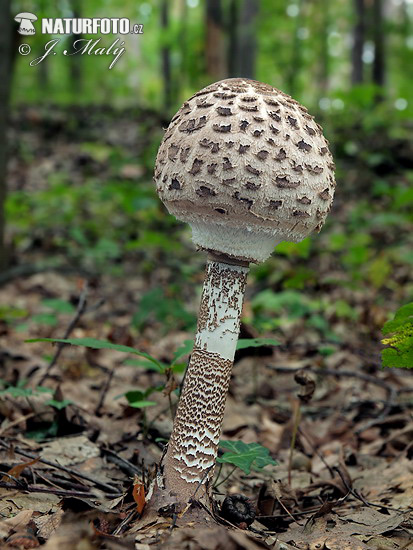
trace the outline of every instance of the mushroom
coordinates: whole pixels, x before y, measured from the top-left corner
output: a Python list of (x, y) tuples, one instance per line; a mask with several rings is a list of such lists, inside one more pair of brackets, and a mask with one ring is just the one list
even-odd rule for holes
[(187, 370), (169, 443), (156, 479), (151, 487), (149, 509), (182, 511), (193, 498), (210, 506), (211, 482), (213, 477), (227, 393), (239, 331), (241, 312), (249, 265), (265, 261), (281, 241), (299, 242), (314, 231), (320, 231), (332, 203), (335, 185), (333, 160), (321, 128), (305, 108), (289, 96), (267, 84), (248, 79), (232, 78), (212, 84), (193, 95), (175, 115), (165, 133), (157, 155), (154, 178), (159, 196), (170, 213), (191, 226), (193, 243), (208, 253), (207, 265), (194, 348)]
[(18, 30), (19, 33), (23, 35), (30, 35), (35, 34), (36, 31), (32, 22), (37, 20), (37, 16), (31, 13), (21, 13), (15, 16), (14, 20), (20, 23)]

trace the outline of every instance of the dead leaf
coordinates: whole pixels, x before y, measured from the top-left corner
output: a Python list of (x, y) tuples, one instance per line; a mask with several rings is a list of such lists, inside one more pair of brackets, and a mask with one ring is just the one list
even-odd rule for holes
[(145, 504), (145, 494), (144, 487), (143, 483), (139, 480), (135, 480), (135, 484), (134, 482), (132, 494), (135, 501), (137, 505), (137, 510), (139, 514), (141, 514), (144, 508)]
[(38, 517), (34, 519), (34, 523), (36, 524), (38, 531), (37, 535), (43, 539), (48, 540), (52, 534), (56, 531), (60, 524), (64, 514), (63, 510), (59, 508), (56, 512)]
[(32, 510), (23, 510), (15, 515), (14, 517), (11, 517), (0, 522), (0, 537), (6, 538), (10, 535), (12, 531), (16, 531), (24, 529), (28, 525), (32, 518), (34, 511)]
[(382, 534), (386, 532), (397, 528), (405, 519), (404, 515), (389, 511), (385, 514), (384, 514), (372, 508), (363, 508), (362, 510), (342, 515), (340, 514), (337, 518), (338, 522), (344, 524), (346, 531), (352, 534), (359, 534), (370, 535)]
[[(11, 468), (11, 469), (6, 473), (15, 478), (18, 478), (25, 468), (34, 464), (38, 462), (40, 458), (37, 458), (31, 461), (19, 464)], [(10, 477), (7, 475), (2, 476), (2, 481), (6, 481), (4, 482), (10, 481)]]
[(0, 510), (1, 514), (9, 516), (17, 513), (23, 510), (30, 510), (43, 513), (55, 512), (62, 498), (50, 493), (39, 493), (33, 492), (28, 494), (21, 491), (0, 488)]
[(60, 465), (65, 466), (69, 466), (83, 462), (90, 458), (99, 456), (100, 454), (99, 448), (85, 436), (81, 434), (81, 436), (66, 438), (58, 438), (44, 445), (40, 454), (41, 458), (58, 463)]

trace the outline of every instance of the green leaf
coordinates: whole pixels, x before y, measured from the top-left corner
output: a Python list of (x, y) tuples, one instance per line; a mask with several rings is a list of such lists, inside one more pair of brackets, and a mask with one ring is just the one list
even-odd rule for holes
[(383, 335), (391, 335), (382, 339), (382, 345), (389, 346), (382, 350), (382, 365), (388, 367), (409, 368), (413, 368), (413, 303), (409, 303), (399, 309), (396, 313), (393, 320), (386, 322), (382, 329)]
[(59, 410), (61, 410), (73, 403), (71, 400), (67, 399), (60, 401), (53, 399), (48, 400), (45, 404), (53, 407)]
[(59, 313), (73, 313), (75, 310), (74, 306), (71, 303), (61, 299), (45, 299), (43, 300), (42, 301), (42, 305), (53, 310), (54, 312)]
[(403, 306), (399, 308), (394, 317), (394, 319), (389, 321), (385, 323), (382, 329), (382, 333), (385, 335), (394, 332), (399, 328), (403, 326), (407, 321), (413, 323), (413, 302)]
[(307, 238), (302, 241), (297, 243), (289, 242), (284, 241), (277, 245), (276, 249), (276, 253), (284, 255), (288, 257), (294, 257), (307, 258), (309, 255), (311, 250), (312, 242), (311, 238)]
[(174, 353), (173, 355), (173, 359), (172, 364), (173, 365), (178, 362), (181, 358), (191, 353), (192, 353), (194, 342), (192, 339), (188, 339), (183, 342), (177, 349)]
[(239, 350), (248, 348), (252, 348), (270, 346), (277, 346), (281, 344), (278, 340), (270, 338), (253, 338), (251, 339), (239, 339), (237, 345), (236, 349)]
[(138, 359), (128, 359), (123, 362), (124, 365), (130, 366), (144, 368), (147, 370), (150, 370), (158, 372), (164, 372), (164, 371), (167, 367), (167, 365), (162, 364), (162, 368), (159, 367), (159, 365), (153, 363), (148, 360), (148, 359), (145, 358), (140, 360)]
[(53, 438), (57, 436), (59, 426), (57, 421), (54, 421), (50, 424), (48, 424), (36, 430), (29, 431), (24, 434), (28, 439), (32, 439), (36, 441), (41, 441), (48, 438)]
[(320, 346), (318, 350), (320, 354), (326, 357), (327, 357), (333, 354), (337, 351), (336, 348), (335, 348), (331, 346)]
[(121, 394), (127, 399), (129, 403), (131, 403), (135, 401), (141, 400), (145, 398), (149, 395), (147, 392), (145, 392), (138, 390), (134, 390)]
[(33, 322), (50, 326), (56, 326), (58, 322), (58, 321), (54, 313), (40, 313), (33, 315), (30, 320)]
[(130, 407), (137, 408), (143, 408), (155, 405), (158, 404), (154, 401), (144, 400), (139, 400), (141, 401), (136, 401), (128, 403)]
[(162, 364), (152, 356), (144, 352), (140, 352), (140, 351), (128, 346), (116, 344), (106, 341), (90, 338), (73, 338), (69, 339), (47, 338), (37, 338), (35, 339), (29, 339), (25, 341), (30, 343), (35, 342), (46, 342), (67, 344), (76, 346), (89, 347), (95, 349), (108, 349), (122, 352), (129, 353), (143, 357), (157, 366), (161, 371), (162, 367)]
[(9, 394), (13, 397), (26, 397), (31, 396), (33, 392), (30, 388), (26, 388), (20, 387), (11, 386), (6, 389), (1, 391), (0, 390), (0, 395)]
[(230, 463), (242, 469), (246, 474), (250, 473), (252, 467), (256, 470), (260, 470), (268, 465), (277, 465), (278, 463), (270, 457), (268, 449), (257, 443), (253, 443), (247, 444), (241, 441), (236, 441), (220, 440), (220, 446), (230, 451), (224, 453), (222, 456), (217, 458), (217, 462), (222, 463)]
[[(159, 386), (152, 386), (143, 391), (141, 390), (132, 390), (122, 394), (128, 401), (129, 406), (136, 406), (136, 403), (146, 401), (148, 396), (155, 392), (161, 392), (164, 388), (164, 384)], [(156, 402), (152, 402), (150, 403), (156, 404)]]
[(410, 342), (410, 348), (412, 349), (403, 350), (387, 348), (383, 349), (381, 354), (382, 358), (382, 362), (383, 366), (387, 367), (408, 368), (413, 368), (413, 337)]
[(8, 306), (2, 305), (0, 308), (0, 320), (7, 322), (13, 321), (27, 316), (29, 312), (27, 310), (13, 306)]
[(42, 393), (49, 393), (53, 394), (55, 390), (52, 388), (41, 386), (37, 386), (36, 389), (37, 392)]

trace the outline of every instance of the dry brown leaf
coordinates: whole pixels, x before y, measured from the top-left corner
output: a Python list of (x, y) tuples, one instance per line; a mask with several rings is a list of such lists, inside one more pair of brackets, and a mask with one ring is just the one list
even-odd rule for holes
[(41, 458), (58, 463), (60, 465), (65, 466), (69, 466), (83, 462), (92, 457), (96, 457), (100, 455), (99, 448), (93, 443), (89, 441), (87, 437), (83, 435), (79, 436), (66, 438), (58, 438), (44, 445), (40, 454)]
[[(38, 462), (40, 458), (36, 458), (36, 459), (26, 462), (19, 464), (11, 468), (11, 469), (6, 473), (15, 478), (18, 478), (25, 468), (34, 464)], [(10, 480), (10, 478), (8, 475), (4, 475), (1, 480), (6, 482)]]
[(280, 539), (286, 542), (290, 543), (294, 542), (300, 548), (308, 548), (311, 550), (329, 549), (330, 550), (367, 550), (368, 546), (362, 542), (351, 536), (353, 534), (351, 528), (347, 530), (345, 525), (338, 525), (337, 522), (333, 525), (328, 521), (327, 517), (318, 518), (310, 524), (307, 524), (305, 528), (295, 525), (291, 525), (288, 530), (280, 535)]
[(380, 534), (395, 529), (404, 521), (405, 517), (401, 514), (394, 512), (388, 511), (388, 514), (384, 514), (372, 508), (366, 508), (366, 507), (361, 510), (337, 516), (338, 526), (341, 522), (344, 526), (346, 531), (352, 534), (371, 535), (369, 536)]
[(37, 535), (47, 541), (59, 526), (64, 514), (63, 510), (59, 508), (57, 511), (51, 514), (46, 514), (42, 516), (35, 518), (34, 523), (36, 524), (38, 531)]
[(0, 491), (0, 513), (4, 516), (10, 516), (18, 513), (23, 510), (30, 510), (43, 513), (55, 512), (58, 508), (61, 498), (52, 494), (32, 492), (28, 494), (20, 491), (1, 488)]
[(135, 482), (133, 486), (133, 489), (132, 494), (137, 506), (137, 510), (139, 514), (141, 514), (144, 508), (145, 504), (145, 495), (144, 484), (139, 480), (135, 480)]
[(6, 538), (10, 535), (12, 531), (22, 530), (27, 526), (32, 519), (33, 514), (35, 510), (23, 510), (14, 516), (4, 520), (0, 522), (0, 537)]

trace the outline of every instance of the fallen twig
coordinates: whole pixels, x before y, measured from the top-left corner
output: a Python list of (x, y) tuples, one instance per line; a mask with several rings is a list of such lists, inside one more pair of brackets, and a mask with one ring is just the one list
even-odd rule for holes
[(100, 487), (108, 493), (113, 497), (121, 496), (123, 493), (118, 490), (114, 487), (88, 475), (82, 473), (45, 459), (39, 457), (32, 453), (23, 450), (17, 447), (12, 448), (4, 442), (0, 440), (0, 445), (5, 449), (16, 453), (26, 457), (34, 459), (38, 458), (39, 462), (50, 466), (60, 470), (64, 471), (69, 474), (79, 478), (87, 480), (95, 485)]
[(0, 482), (0, 488), (12, 489), (20, 491), (53, 494), (57, 496), (68, 497), (79, 497), (96, 498), (96, 493), (79, 491), (66, 491), (53, 488), (47, 488), (33, 485), (31, 486), (25, 483), (19, 482), (21, 483), (16, 484), (5, 482)]
[(114, 375), (114, 368), (110, 369), (101, 393), (99, 399), (98, 403), (95, 410), (95, 415), (98, 416), (100, 415), (100, 411), (102, 407)]
[(101, 448), (101, 452), (105, 455), (108, 461), (120, 466), (118, 467), (129, 475), (133, 476), (137, 474), (140, 475), (142, 474), (142, 470), (127, 460), (123, 458), (113, 451), (105, 448)]
[(136, 509), (133, 509), (122, 521), (116, 528), (112, 533), (112, 536), (116, 536), (121, 534), (138, 513)]

